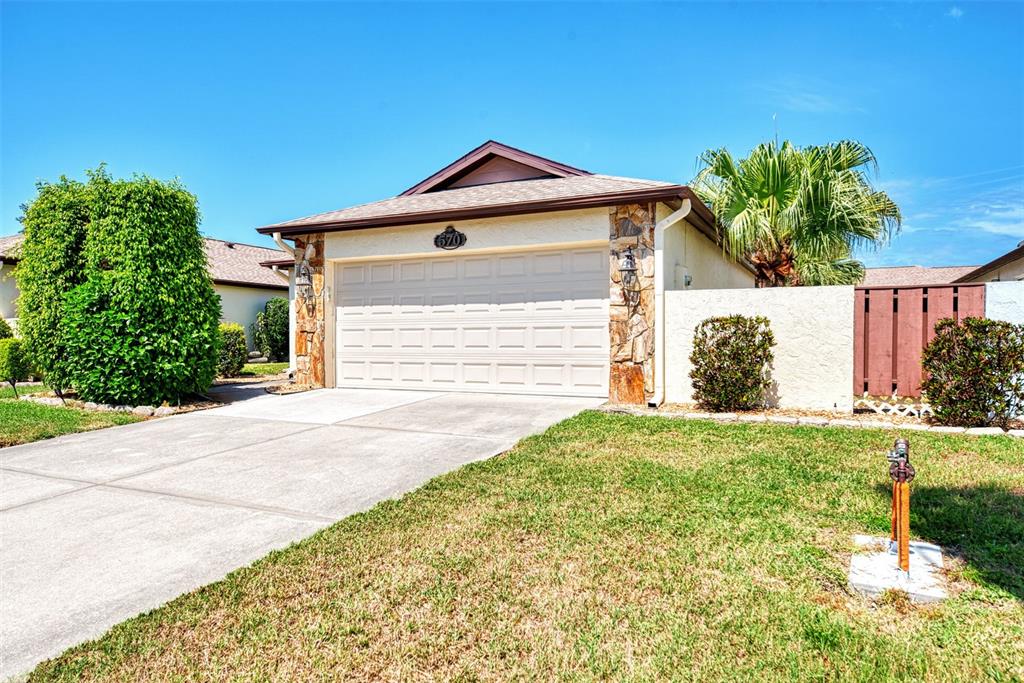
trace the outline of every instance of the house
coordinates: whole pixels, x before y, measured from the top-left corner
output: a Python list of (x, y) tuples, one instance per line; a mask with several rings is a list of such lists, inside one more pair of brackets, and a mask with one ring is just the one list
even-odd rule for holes
[(954, 282), (989, 282), (1024, 281), (1024, 239), (1014, 249), (986, 264), (972, 270), (959, 278)]
[(258, 228), (287, 250), (286, 238), (293, 241), (294, 366), (297, 381), (315, 386), (401, 388), (607, 397), (623, 403), (660, 402), (664, 390), (663, 321), (664, 290), (753, 287), (753, 271), (724, 253), (712, 215), (688, 187), (673, 183), (596, 174), (490, 140), (391, 199), (309, 216)]
[(906, 266), (867, 268), (861, 286), (869, 287), (874, 286), (895, 287), (946, 284), (954, 282), (959, 278), (975, 270), (978, 266), (954, 266), (928, 267), (913, 265)]
[[(222, 320), (240, 323), (245, 328), (248, 344), (252, 344), (250, 327), (269, 299), (287, 296), (288, 284), (285, 276), (260, 266), (260, 262), (281, 257), (282, 252), (272, 249), (211, 238), (204, 238), (204, 245), (214, 288), (221, 300)], [(18, 249), (23, 239), (22, 234), (0, 237), (0, 315), (7, 319), (16, 319), (15, 301), (19, 295), (12, 271), (18, 260)]]

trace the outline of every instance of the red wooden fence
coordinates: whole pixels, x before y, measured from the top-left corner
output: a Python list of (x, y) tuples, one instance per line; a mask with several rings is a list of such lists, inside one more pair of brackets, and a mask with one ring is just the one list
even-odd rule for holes
[(922, 376), (920, 360), (923, 347), (934, 337), (934, 323), (943, 318), (983, 317), (985, 306), (985, 286), (976, 284), (905, 287), (857, 287), (855, 293), (854, 343), (854, 395), (859, 396), (866, 392), (874, 396), (888, 396), (894, 394), (910, 397), (920, 396)]

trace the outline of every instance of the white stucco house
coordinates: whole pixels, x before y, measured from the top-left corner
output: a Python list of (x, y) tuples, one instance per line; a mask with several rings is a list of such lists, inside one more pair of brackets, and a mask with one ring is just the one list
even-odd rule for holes
[(258, 228), (294, 255), (264, 265), (292, 270), (293, 362), (297, 381), (314, 386), (400, 388), (606, 397), (625, 403), (659, 403), (664, 398), (664, 293), (669, 290), (753, 287), (752, 270), (723, 251), (712, 215), (688, 187), (674, 183), (597, 174), (490, 141), (392, 198)]
[[(260, 266), (261, 262), (280, 258), (283, 254), (279, 250), (211, 238), (203, 238), (209, 271), (214, 283), (214, 288), (221, 300), (223, 321), (237, 322), (245, 328), (248, 344), (252, 344), (250, 327), (269, 299), (287, 297), (288, 288), (287, 275)], [(18, 261), (18, 249), (24, 237), (19, 234), (0, 237), (0, 315), (16, 326), (18, 289), (12, 272)]]

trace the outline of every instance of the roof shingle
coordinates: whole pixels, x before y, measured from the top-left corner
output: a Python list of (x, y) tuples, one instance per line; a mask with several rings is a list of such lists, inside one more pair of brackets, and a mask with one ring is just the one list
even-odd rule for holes
[(911, 286), (945, 284), (951, 283), (974, 270), (978, 266), (969, 266), (926, 267), (914, 265), (908, 266), (869, 268), (865, 269), (865, 276), (861, 286)]
[(427, 193), (395, 197), (379, 201), (312, 215), (266, 226), (262, 230), (311, 226), (362, 219), (396, 217), (406, 218), (413, 215), (556, 200), (612, 195), (623, 192), (674, 188), (679, 186), (666, 182), (595, 174), (560, 178), (536, 179), (480, 185)]

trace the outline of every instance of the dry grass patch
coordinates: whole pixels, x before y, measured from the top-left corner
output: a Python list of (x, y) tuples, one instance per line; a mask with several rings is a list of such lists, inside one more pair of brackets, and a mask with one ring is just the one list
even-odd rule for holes
[(844, 585), (852, 533), (888, 533), (888, 476), (883, 454), (891, 437), (886, 432), (744, 425), (590, 413), (563, 422), (504, 455), (434, 480), (400, 501), (381, 504), (146, 615), (142, 615), (36, 669), (32, 680), (535, 680), (654, 679), (887, 680), (1009, 679), (1024, 677), (1024, 508), (1013, 490), (1024, 484), (1024, 448), (1011, 440), (912, 434), (916, 468), (912, 529), (917, 537), (962, 549), (966, 589), (938, 608), (903, 610), (850, 596)]

